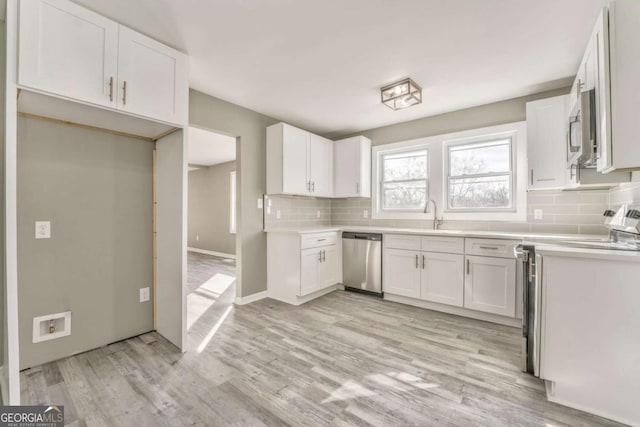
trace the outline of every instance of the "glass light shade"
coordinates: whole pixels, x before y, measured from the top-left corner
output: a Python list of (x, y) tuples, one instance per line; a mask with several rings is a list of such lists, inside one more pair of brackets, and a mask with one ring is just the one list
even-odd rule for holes
[(381, 88), (381, 102), (394, 110), (399, 110), (414, 105), (420, 104), (422, 101), (421, 87), (419, 86), (409, 78)]

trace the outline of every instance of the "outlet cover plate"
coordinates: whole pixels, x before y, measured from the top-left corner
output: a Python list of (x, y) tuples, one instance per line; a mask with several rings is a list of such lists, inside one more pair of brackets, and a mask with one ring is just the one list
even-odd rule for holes
[(51, 226), (50, 221), (36, 221), (35, 224), (35, 239), (50, 239), (51, 237)]
[(144, 287), (146, 288), (140, 288), (139, 293), (139, 300), (142, 304), (142, 302), (146, 302), (150, 300), (150, 288), (148, 287)]

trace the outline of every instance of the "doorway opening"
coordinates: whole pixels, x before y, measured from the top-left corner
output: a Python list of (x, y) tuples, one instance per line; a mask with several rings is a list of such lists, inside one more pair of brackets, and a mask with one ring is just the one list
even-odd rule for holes
[(201, 352), (208, 346), (218, 327), (231, 312), (236, 294), (236, 262), (237, 202), (236, 163), (236, 138), (231, 136), (197, 127), (189, 126), (188, 131), (188, 167), (187, 276), (186, 290), (187, 296), (187, 325), (189, 349)]

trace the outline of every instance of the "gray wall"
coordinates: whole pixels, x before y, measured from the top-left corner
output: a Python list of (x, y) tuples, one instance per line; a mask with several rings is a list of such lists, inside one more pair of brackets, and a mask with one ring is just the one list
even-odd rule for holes
[(263, 210), (257, 208), (257, 199), (261, 198), (266, 190), (266, 127), (279, 121), (277, 120), (194, 90), (190, 90), (189, 122), (191, 124), (239, 138), (236, 150), (238, 201), (238, 233), (236, 237), (236, 253), (239, 258), (237, 266), (237, 275), (240, 296), (245, 296), (266, 290), (266, 237), (263, 231)]
[(230, 172), (236, 171), (236, 162), (232, 161), (192, 171), (188, 173), (188, 247), (230, 254), (235, 254), (236, 248), (236, 235), (230, 233), (230, 210), (231, 206), (230, 187)]
[[(152, 302), (139, 303), (139, 288), (152, 285), (152, 167), (153, 143), (31, 119), (18, 118), (18, 247), (20, 358), (21, 369), (36, 365), (149, 331), (153, 328)], [(72, 336), (36, 344), (32, 343), (32, 317), (72, 310)], [(48, 240), (34, 240), (34, 224), (35, 220), (51, 220), (52, 238)]]

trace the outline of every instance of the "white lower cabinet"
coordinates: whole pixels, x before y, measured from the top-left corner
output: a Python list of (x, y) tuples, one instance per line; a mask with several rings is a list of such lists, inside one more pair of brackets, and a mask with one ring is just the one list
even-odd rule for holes
[(316, 248), (301, 250), (301, 282), (298, 296), (305, 296), (322, 289), (337, 283), (338, 279), (338, 274), (337, 251), (335, 245)]
[(422, 259), (421, 290), (420, 295), (421, 299), (429, 301), (461, 307), (463, 306), (463, 297), (464, 277), (463, 272), (464, 256), (456, 254), (422, 252)]
[(270, 298), (276, 299), (290, 304), (299, 305), (333, 290), (341, 279), (341, 246), (338, 245), (339, 237), (337, 232), (307, 233), (300, 234), (293, 232), (276, 232), (267, 234), (267, 293)]
[(421, 253), (417, 251), (404, 250), (400, 249), (384, 249), (383, 277), (383, 289), (385, 293), (414, 298), (420, 298), (421, 292), (421, 268), (420, 261)]
[(516, 260), (512, 259), (477, 256), (466, 256), (464, 288), (464, 307), (466, 308), (504, 316), (515, 317), (516, 283)]

